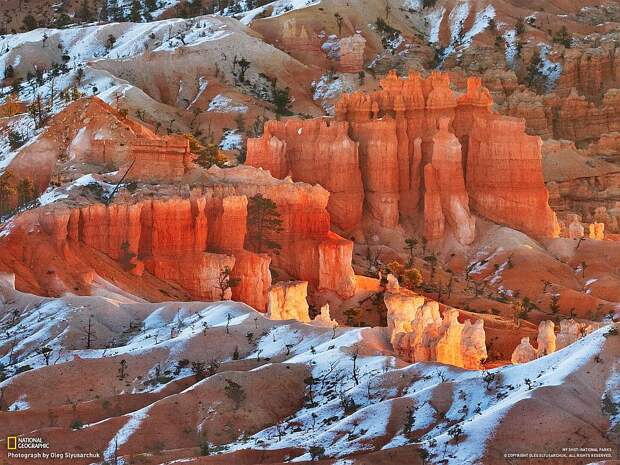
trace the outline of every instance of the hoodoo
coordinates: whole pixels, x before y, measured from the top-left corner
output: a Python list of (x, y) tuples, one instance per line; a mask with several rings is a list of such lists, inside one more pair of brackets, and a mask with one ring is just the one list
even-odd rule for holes
[[(540, 138), (526, 134), (524, 121), (498, 115), (491, 111), (492, 99), (478, 78), (468, 78), (466, 93), (458, 97), (451, 89), (448, 75), (434, 71), (426, 80), (415, 72), (401, 80), (393, 70), (380, 82), (382, 89), (377, 92), (344, 94), (335, 104), (335, 122), (324, 119), (267, 122), (262, 138), (248, 140), (247, 164), (266, 169), (279, 178), (290, 174), (295, 180), (321, 183), (332, 195), (328, 207), (335, 225), (345, 230), (353, 230), (361, 221), (362, 200), (367, 216), (383, 227), (394, 228), (404, 219), (416, 217), (424, 209), (426, 237), (431, 240), (440, 240), (448, 229), (461, 244), (470, 244), (475, 236), (475, 214), (538, 237), (556, 237), (560, 232), (555, 215), (549, 206), (542, 171)], [(348, 172), (349, 176), (336, 176), (335, 172)]]

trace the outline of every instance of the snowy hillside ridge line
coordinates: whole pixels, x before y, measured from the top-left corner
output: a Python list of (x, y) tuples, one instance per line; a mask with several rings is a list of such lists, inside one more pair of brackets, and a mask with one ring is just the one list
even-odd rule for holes
[[(18, 366), (30, 365), (34, 370), (44, 367), (44, 361), (36, 349), (46, 344), (57, 352), (66, 347), (63, 339), (80, 328), (80, 318), (91, 313), (98, 325), (123, 329), (127, 322), (115, 322), (115, 316), (122, 315), (129, 321), (140, 321), (139, 330), (117, 347), (91, 349), (67, 350), (53, 364), (61, 364), (79, 357), (85, 359), (123, 356), (128, 359), (157, 353), (157, 364), (168, 368), (186, 356), (190, 341), (204, 340), (208, 332), (229, 326), (242, 333), (264, 328), (242, 360), (263, 360), (267, 363), (250, 369), (248, 373), (264, 370), (271, 363), (303, 364), (311, 371), (313, 399), (277, 425), (267, 427), (240, 441), (233, 441), (223, 446), (222, 453), (245, 449), (276, 449), (317, 445), (324, 447), (326, 457), (341, 458), (349, 454), (416, 444), (432, 454), (448, 453), (448, 464), (476, 463), (484, 456), (486, 445), (503, 417), (517, 404), (532, 397), (538, 388), (550, 388), (564, 384), (567, 377), (592, 361), (602, 349), (610, 326), (599, 329), (566, 348), (526, 364), (496, 368), (488, 372), (502, 375), (493, 393), (486, 389), (482, 373), (434, 363), (403, 364), (390, 355), (384, 328), (329, 328), (299, 322), (270, 320), (246, 305), (234, 302), (175, 302), (151, 304), (123, 304), (110, 299), (69, 296), (60, 299), (40, 298), (22, 312), (22, 318), (17, 325), (9, 325), (8, 337), (20, 339)], [(107, 444), (104, 456), (107, 460), (138, 431), (158, 402), (167, 402), (164, 398), (124, 416), (125, 420)], [(401, 410), (403, 405), (416, 405), (415, 429), (428, 429), (418, 443), (412, 444), (403, 432), (403, 425), (391, 423), (397, 404)], [(435, 390), (446, 383), (454, 390), (450, 407), (439, 419), (431, 401)], [(463, 439), (457, 444), (453, 443), (450, 430), (455, 423), (463, 429)], [(161, 392), (165, 383), (142, 390), (131, 389), (131, 393), (146, 392)], [(170, 383), (193, 376), (185, 369), (175, 374)], [(16, 399), (12, 404), (25, 409), (28, 398)], [(27, 373), (17, 374), (0, 384), (2, 388)], [(294, 462), (312, 459), (308, 452), (293, 458)], [(207, 381), (198, 381), (181, 392), (192, 391)], [(343, 399), (356, 407), (350, 412), (344, 411)], [(614, 389), (618, 380), (612, 376), (607, 389)], [(0, 322), (5, 325), (12, 317), (7, 311)], [(98, 303), (97, 311), (87, 306), (94, 298)], [(405, 380), (399, 388), (394, 385), (393, 379)], [(110, 419), (84, 426), (90, 428)], [(154, 373), (154, 367), (147, 367), (147, 373)], [(357, 366), (357, 380), (351, 375)], [(315, 431), (309, 443), (308, 431)]]
[(78, 26), (66, 29), (39, 28), (29, 32), (6, 35), (0, 41), (0, 66), (4, 67), (10, 64), (19, 72), (21, 61), (20, 52), (22, 47), (35, 46), (50, 47), (59, 58), (63, 49), (70, 58), (69, 63), (80, 63), (99, 58), (126, 58), (143, 54), (145, 50), (160, 51), (169, 51), (181, 46), (190, 46), (224, 37), (231, 33), (223, 18), (215, 16), (200, 16), (192, 19), (174, 18), (145, 23), (133, 23), (127, 22), (88, 26)]
[(255, 19), (270, 10), (271, 12), (270, 17), (277, 17), (292, 11), (301, 9), (320, 4), (320, 0), (277, 0), (263, 6), (244, 12), (233, 15), (239, 19), (242, 24), (248, 25)]

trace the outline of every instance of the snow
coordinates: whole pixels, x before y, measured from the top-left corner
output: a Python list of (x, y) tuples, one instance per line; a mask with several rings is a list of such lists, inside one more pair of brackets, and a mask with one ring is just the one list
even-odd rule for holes
[(221, 94), (218, 94), (210, 101), (207, 112), (229, 112), (244, 113), (248, 111), (248, 107), (245, 105), (239, 103), (235, 103), (231, 98)]
[(152, 406), (148, 406), (137, 411), (123, 417), (128, 417), (128, 421), (125, 424), (115, 435), (111, 440), (103, 454), (105, 460), (110, 460), (114, 458), (115, 451), (128, 441), (132, 434), (136, 432), (142, 422), (148, 415), (148, 412)]
[(338, 59), (340, 51), (340, 41), (336, 35), (330, 35), (324, 43), (322, 44), (321, 48), (329, 58), (334, 60)]
[[(480, 373), (434, 363), (419, 363), (404, 366), (393, 358), (383, 328), (325, 328), (293, 321), (268, 321), (265, 316), (242, 304), (231, 302), (202, 303), (198, 302), (143, 304), (135, 308), (103, 299), (109, 307), (95, 316), (100, 324), (102, 315), (129, 315), (130, 320), (140, 314), (143, 327), (122, 346), (109, 349), (67, 350), (60, 363), (78, 355), (82, 358), (97, 358), (122, 354), (140, 355), (155, 350), (169, 355), (159, 358), (163, 371), (181, 359), (192, 338), (202, 338), (204, 328), (242, 325), (242, 332), (255, 327), (265, 328), (255, 343), (254, 351), (246, 355), (246, 360), (276, 358), (283, 363), (305, 364), (312, 373), (312, 400), (276, 426), (269, 426), (244, 439), (224, 445), (224, 452), (248, 448), (263, 449), (301, 448), (307, 450), (309, 445), (321, 445), (337, 465), (352, 465), (344, 456), (372, 450), (379, 440), (385, 450), (412, 443), (403, 430), (404, 426), (391, 423), (395, 406), (410, 405), (414, 407), (413, 430), (423, 432), (419, 444), (430, 453), (445, 458), (447, 465), (479, 463), (498, 425), (517, 403), (530, 399), (536, 389), (563, 385), (568, 377), (589, 363), (602, 349), (609, 326), (603, 327), (564, 349), (526, 364), (493, 369), (488, 373), (501, 374), (490, 393)], [(43, 299), (23, 310), (18, 326), (7, 324), (11, 317), (8, 311), (0, 321), (12, 338), (19, 337), (20, 367), (27, 363), (36, 369), (44, 363), (34, 349), (45, 344), (57, 350), (62, 347), (72, 319), (93, 311), (83, 305), (86, 298)], [(112, 458), (116, 448), (128, 442), (149, 414), (149, 406), (123, 416), (126, 421), (109, 442), (103, 455), (106, 460)], [(432, 401), (441, 384), (441, 389), (452, 389), (450, 407), (440, 419)], [(616, 403), (620, 402), (620, 366), (616, 364), (614, 372), (607, 382), (606, 389)], [(449, 432), (453, 425), (460, 425), (464, 434), (458, 444), (454, 444)], [(139, 392), (159, 392), (166, 386), (160, 383)], [(175, 330), (169, 338), (156, 343), (154, 337), (158, 332), (170, 334)], [(353, 379), (353, 356), (358, 348), (359, 356), (355, 359), (358, 382)], [(308, 452), (291, 459), (296, 462), (312, 459)], [(19, 398), (12, 404), (27, 408), (26, 398)], [(342, 400), (354, 404), (352, 411), (346, 411)], [(178, 373), (178, 378), (190, 376), (185, 368)], [(74, 184), (87, 184), (92, 180), (79, 178)], [(147, 367), (147, 377), (154, 377), (154, 368)], [(611, 426), (620, 423), (620, 418), (615, 415)], [(527, 386), (526, 377), (531, 379), (532, 389)], [(252, 371), (266, 369), (264, 365)]]
[(68, 198), (68, 194), (64, 193), (60, 189), (49, 187), (39, 198), (40, 205), (47, 205), (55, 202), (60, 200)]
[(448, 19), (451, 37), (451, 45), (456, 44), (459, 40), (464, 24), (466, 20), (469, 15), (469, 4), (467, 0), (458, 4), (450, 13)]
[(233, 130), (228, 130), (224, 133), (220, 142), (219, 147), (223, 150), (240, 150), (243, 145), (243, 136), (235, 129)]
[(422, 0), (404, 0), (403, 4), (404, 8), (409, 10), (418, 11), (422, 9), (423, 4)]
[[(64, 29), (38, 29), (24, 33), (0, 36), (0, 69), (4, 69), (8, 64), (12, 64), (19, 75), (25, 75), (28, 70), (19, 68), (25, 66), (22, 57), (31, 55), (33, 47), (41, 54), (49, 56), (51, 61), (60, 62), (59, 53), (68, 56), (68, 61), (64, 62), (59, 74), (52, 76), (51, 72), (46, 71), (43, 75), (43, 84), (35, 86), (32, 81), (23, 83), (18, 97), (22, 102), (31, 103), (38, 95), (47, 99), (51, 95), (53, 82), (55, 96), (75, 84), (78, 69), (83, 70), (83, 76), (78, 87), (82, 94), (93, 95), (108, 92), (102, 96), (109, 99), (110, 92), (119, 90), (114, 86), (122, 86), (125, 91), (129, 88), (129, 84), (107, 72), (93, 69), (100, 60), (124, 59), (144, 54), (148, 50), (158, 53), (168, 53), (180, 47), (194, 47), (207, 42), (219, 40), (233, 34), (222, 19), (212, 16), (203, 16), (190, 19), (175, 18), (145, 23), (113, 23), (101, 25), (76, 26)], [(60, 98), (56, 98), (50, 114), (57, 114), (66, 104)], [(0, 142), (0, 161), (7, 158), (7, 151)], [(3, 88), (2, 93), (8, 96), (8, 88)]]
[(198, 91), (195, 97), (192, 101), (188, 106), (188, 109), (192, 107), (204, 93), (207, 90), (208, 86), (208, 81), (205, 76), (200, 76), (199, 79), (199, 83), (198, 81), (199, 86)]
[(266, 12), (271, 11), (270, 17), (277, 17), (292, 11), (301, 9), (320, 4), (320, 0), (277, 0), (255, 9), (236, 15), (243, 25), (249, 25), (257, 17), (262, 15)]
[(501, 36), (504, 38), (506, 46), (505, 51), (505, 56), (507, 64), (511, 67), (514, 67), (516, 57), (518, 53), (518, 50), (516, 36), (516, 29), (511, 29), (507, 31)]
[(30, 406), (26, 399), (24, 395), (23, 394), (20, 398), (8, 407), (7, 411), (17, 411), (26, 410), (30, 408)]
[[(448, 16), (448, 25), (450, 32), (450, 41), (448, 45), (442, 49), (438, 67), (442, 66), (444, 60), (453, 53), (457, 52), (460, 56), (461, 51), (471, 46), (474, 38), (487, 29), (491, 21), (497, 15), (494, 6), (489, 4), (475, 12), (473, 23), (469, 30), (465, 30), (464, 26), (471, 13), (470, 1), (466, 0), (457, 4), (450, 12)], [(438, 44), (441, 23), (445, 14), (444, 8), (434, 10), (426, 16), (425, 21), (430, 26), (428, 34), (430, 44)]]
[(67, 185), (60, 187), (49, 187), (38, 199), (40, 205), (47, 205), (69, 197), (68, 192), (72, 190), (90, 185), (97, 185), (101, 187), (105, 195), (110, 195), (114, 189), (115, 185), (96, 179), (91, 173), (80, 177)]
[[(15, 158), (20, 151), (32, 144), (38, 139), (40, 132), (35, 130), (33, 119), (29, 116), (24, 114), (25, 115), (18, 115), (12, 118), (11, 122), (4, 130), (0, 131), (0, 174), (5, 170)], [(14, 131), (22, 135), (26, 142), (20, 147), (15, 150), (12, 149), (9, 142), (9, 131)]]
[(337, 98), (343, 93), (353, 92), (355, 89), (355, 82), (358, 78), (353, 75), (330, 73), (328, 73), (321, 76), (321, 78), (317, 81), (313, 81), (311, 85), (313, 90), (313, 100), (320, 103), (324, 110), (329, 114), (333, 114), (334, 110), (334, 105), (330, 102)]
[(466, 48), (470, 46), (472, 41), (475, 36), (484, 31), (488, 27), (490, 22), (495, 16), (495, 8), (491, 5), (487, 5), (483, 10), (477, 11), (475, 16), (474, 23), (470, 29), (465, 33), (461, 41), (461, 45)]
[(434, 44), (439, 43), (439, 35), (442, 21), (446, 11), (444, 7), (434, 10), (426, 16), (425, 20), (429, 26), (429, 30), (428, 35), (429, 39), (429, 43)]
[(546, 78), (546, 90), (550, 91), (554, 88), (557, 82), (560, 77), (562, 71), (562, 67), (561, 63), (552, 62), (549, 58), (550, 49), (549, 45), (541, 43), (539, 44), (540, 50), (540, 55), (542, 67), (541, 72)]

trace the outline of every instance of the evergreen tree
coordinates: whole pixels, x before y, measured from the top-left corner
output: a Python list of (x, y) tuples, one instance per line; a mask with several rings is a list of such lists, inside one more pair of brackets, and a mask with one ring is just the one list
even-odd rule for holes
[(141, 6), (139, 0), (133, 0), (131, 5), (130, 16), (130, 21), (133, 22), (140, 22), (141, 20), (141, 12), (140, 10)]
[(4, 76), (5, 79), (9, 79), (13, 78), (15, 74), (14, 69), (14, 67), (10, 64), (5, 67)]
[(14, 176), (10, 171), (5, 171), (0, 177), (0, 214), (6, 213), (10, 208), (10, 201), (11, 197), (15, 190), (12, 183)]
[(109, 20), (108, 0), (103, 0), (101, 10), (100, 8), (99, 15), (99, 20), (105, 22)]
[(155, 0), (145, 0), (144, 4), (145, 4), (146, 9), (150, 12), (152, 12), (156, 10), (157, 8), (157, 1)]
[(90, 22), (93, 20), (93, 16), (90, 7), (89, 0), (82, 0), (78, 11), (76, 16), (79, 18), (81, 22)]
[(24, 17), (23, 22), (23, 28), (26, 32), (37, 28), (38, 26), (37, 20), (30, 14), (29, 14)]
[(119, 22), (124, 21), (123, 12), (121, 8), (119, 7), (118, 0), (107, 0), (108, 19), (112, 21)]
[(543, 64), (540, 53), (536, 48), (533, 54), (527, 67), (527, 71), (526, 80), (527, 85), (538, 93), (541, 93), (544, 89), (544, 76), (542, 72), (542, 68)]
[(265, 197), (261, 194), (256, 194), (248, 199), (248, 214), (247, 219), (248, 233), (247, 238), (251, 246), (256, 252), (261, 253), (267, 250), (276, 250), (281, 248), (279, 244), (272, 239), (273, 235), (282, 231), (282, 221), (276, 205), (271, 199)]
[(292, 101), (290, 94), (290, 89), (287, 87), (283, 89), (279, 89), (274, 86), (272, 96), (275, 107), (275, 112), (277, 117), (284, 115), (288, 115), (291, 113), (290, 108)]

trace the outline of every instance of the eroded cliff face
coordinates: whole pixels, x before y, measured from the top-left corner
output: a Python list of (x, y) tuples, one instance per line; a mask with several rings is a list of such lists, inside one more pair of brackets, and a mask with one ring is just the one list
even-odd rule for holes
[(482, 320), (471, 321), (467, 320), (463, 323), (458, 322), (459, 310), (449, 309), (441, 315), (438, 302), (428, 301), (423, 297), (406, 290), (393, 287), (385, 293), (385, 303), (388, 310), (387, 316), (388, 324), (387, 331), (393, 347), (398, 356), (410, 362), (435, 361), (469, 369), (480, 369), (482, 362), (487, 358), (484, 325)]
[(529, 134), (539, 135), (545, 139), (550, 138), (571, 140), (580, 145), (597, 141), (600, 137), (609, 137), (608, 134), (620, 131), (620, 92), (617, 88), (608, 90), (596, 101), (589, 100), (585, 95), (581, 94), (573, 86), (565, 96), (559, 96), (559, 92), (545, 95), (537, 95), (528, 90), (516, 92), (509, 97), (505, 106), (506, 114), (526, 119)]
[[(205, 182), (182, 195), (171, 195), (164, 198), (144, 192), (134, 196), (124, 193), (111, 204), (60, 203), (36, 209), (19, 216), (3, 231), (0, 267), (17, 273), (18, 287), (48, 295), (58, 295), (68, 291), (90, 295), (101, 276), (129, 292), (149, 298), (167, 300), (147, 286), (153, 278), (167, 283), (184, 297), (203, 300), (218, 300), (232, 296), (260, 310), (266, 310), (267, 292), (271, 285), (270, 255), (253, 252), (246, 244), (248, 197), (261, 193), (275, 201), (283, 221), (283, 230), (275, 238), (281, 245), (280, 253), (272, 259), (291, 276), (308, 281), (314, 290), (329, 290), (347, 298), (355, 292), (355, 281), (352, 266), (352, 243), (331, 232), (326, 208), (328, 195), (322, 187), (274, 180), (266, 172), (243, 166), (227, 170), (215, 169), (207, 174)], [(231, 278), (239, 278), (239, 285), (230, 290), (222, 289), (222, 271), (228, 267), (231, 271)], [(96, 256), (105, 256), (106, 260), (98, 264)], [(150, 293), (142, 292), (142, 284)]]
[[(324, 119), (267, 123), (262, 138), (248, 140), (247, 164), (270, 170), (274, 176), (282, 178), (289, 174), (296, 180), (321, 183), (333, 196), (328, 207), (334, 224), (345, 230), (352, 230), (361, 222), (362, 204), (367, 215), (383, 227), (395, 229), (403, 218), (416, 218), (424, 202), (427, 239), (440, 239), (448, 229), (463, 244), (471, 243), (475, 235), (475, 222), (468, 208), (492, 220), (540, 237), (557, 235), (557, 222), (547, 203), (548, 196), (542, 179), (540, 139), (526, 135), (523, 122), (491, 113), (493, 100), (478, 78), (468, 78), (465, 94), (457, 97), (451, 89), (448, 75), (434, 72), (425, 80), (416, 72), (401, 80), (393, 70), (381, 82), (382, 90), (369, 93), (344, 94), (335, 106), (335, 123)], [(482, 183), (487, 183), (490, 190), (483, 195)], [(333, 168), (342, 170), (348, 176), (338, 176)], [(431, 163), (434, 170), (426, 169)]]
[(606, 41), (599, 44), (593, 44), (589, 47), (568, 49), (564, 51), (563, 70), (557, 84), (557, 91), (560, 96), (565, 96), (569, 94), (572, 88), (576, 88), (580, 94), (592, 98), (598, 98), (607, 90), (611, 88), (617, 88), (620, 83), (620, 54), (614, 41)]
[(361, 221), (363, 199), (364, 197), (358, 152), (358, 145), (348, 137), (348, 127), (346, 123), (338, 123), (324, 119), (304, 120), (270, 121), (265, 124), (263, 137), (258, 139), (249, 139), (246, 164), (269, 170), (274, 177), (282, 179), (290, 175), (296, 180), (314, 184), (319, 184), (329, 191), (330, 195), (327, 208), (335, 225), (345, 230), (351, 229)]
[[(209, 233), (210, 225), (216, 226), (219, 218), (208, 215), (207, 204), (218, 203), (226, 211), (235, 208), (238, 204), (245, 209), (248, 202), (245, 197), (212, 198), (198, 197), (190, 199), (189, 198), (144, 199), (135, 203), (93, 204), (75, 208), (56, 206), (34, 210), (15, 220), (15, 226), (4, 242), (8, 250), (20, 252), (12, 258), (27, 264), (31, 263), (33, 251), (20, 233), (36, 236), (36, 242), (49, 242), (59, 257), (69, 257), (71, 250), (80, 250), (81, 254), (102, 254), (117, 263), (120, 270), (135, 276), (138, 283), (144, 273), (183, 289), (192, 299), (219, 300), (230, 296), (219, 282), (222, 271), (227, 267), (232, 270), (232, 276), (241, 278), (239, 286), (235, 291), (237, 298), (259, 309), (265, 309), (268, 289), (271, 284), (270, 257), (243, 250), (244, 228), (229, 230), (228, 238), (236, 236), (236, 244), (229, 240), (222, 243), (217, 236)], [(73, 269), (69, 260), (57, 261), (48, 255), (43, 255), (27, 278), (18, 274), (18, 288), (23, 281), (33, 280), (48, 294), (57, 294), (64, 290), (74, 291), (70, 284), (81, 275), (91, 285), (95, 275), (109, 275), (107, 270), (84, 257), (82, 269)], [(52, 287), (45, 281), (48, 274), (57, 274), (56, 286)], [(141, 295), (140, 289), (135, 289), (135, 295)], [(3, 253), (2, 262), (7, 260)]]
[(544, 183), (541, 158), (541, 139), (535, 136), (530, 136), (525, 133), (525, 124), (523, 120), (492, 115), (482, 118), (476, 118), (469, 137), (466, 180), (467, 189), (473, 209), (482, 215), (496, 222), (508, 225), (535, 237), (558, 237), (559, 227), (555, 214), (549, 206), (549, 194)]

